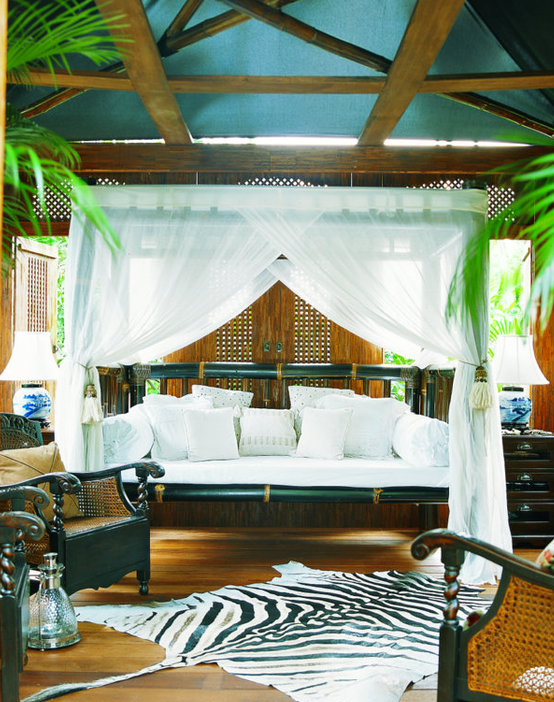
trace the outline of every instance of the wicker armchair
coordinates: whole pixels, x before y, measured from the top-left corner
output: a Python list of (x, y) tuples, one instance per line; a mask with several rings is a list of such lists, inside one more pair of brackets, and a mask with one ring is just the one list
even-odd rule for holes
[[(29, 615), (29, 566), (20, 547), (23, 534), (30, 539), (40, 538), (44, 531), (44, 524), (38, 517), (27, 512), (15, 511), (0, 513), (0, 574), (1, 580), (0, 595), (0, 698), (5, 702), (19, 702), (19, 678), (27, 659), (26, 653)], [(3, 497), (26, 500), (42, 506), (48, 503), (49, 499), (45, 492), (36, 488), (14, 488), (3, 495)]]
[[(150, 525), (147, 495), (147, 482), (149, 477), (161, 477), (165, 471), (157, 463), (141, 462), (94, 472), (66, 473), (48, 473), (17, 483), (26, 486), (48, 485), (53, 498), (53, 516), (51, 520), (46, 519), (46, 533), (43, 539), (35, 543), (26, 542), (26, 558), (28, 563), (35, 565), (42, 563), (44, 553), (50, 551), (58, 554), (58, 559), (65, 567), (62, 573), (62, 585), (68, 594), (87, 588), (108, 587), (132, 571), (136, 571), (141, 596), (147, 594), (150, 575)], [(122, 470), (134, 467), (138, 480), (138, 497), (136, 507), (130, 502), (123, 488), (121, 477)], [(64, 496), (76, 494), (82, 516), (68, 518), (64, 517)], [(38, 509), (39, 516), (45, 517)]]
[(39, 446), (43, 443), (41, 432), (40, 423), (22, 416), (16, 414), (6, 413), (0, 413), (0, 450), (5, 450)]
[[(473, 538), (460, 536), (446, 530), (432, 530), (421, 535), (412, 543), (412, 555), (421, 560), (437, 548), (441, 548), (447, 586), (445, 592), (446, 605), (440, 635), (438, 702), (505, 700), (522, 700), (526, 702), (543, 702), (554, 699), (554, 629), (552, 625), (552, 614), (554, 610), (554, 575), (543, 571), (533, 563)], [(469, 627), (463, 628), (457, 617), (458, 577), (465, 551), (479, 555), (503, 567), (502, 575), (494, 600), (488, 611)]]

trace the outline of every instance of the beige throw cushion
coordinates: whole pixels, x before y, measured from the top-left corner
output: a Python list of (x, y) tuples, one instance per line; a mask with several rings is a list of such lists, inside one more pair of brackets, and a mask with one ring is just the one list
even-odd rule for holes
[[(55, 472), (67, 472), (61, 459), (57, 444), (53, 442), (49, 444), (32, 448), (25, 448), (0, 451), (0, 485), (7, 485), (16, 483), (42, 475)], [(64, 495), (64, 518), (81, 516), (76, 495)], [(50, 505), (44, 511), (44, 515), (49, 522), (53, 517), (52, 500)], [(47, 492), (52, 499), (48, 483), (38, 485)]]

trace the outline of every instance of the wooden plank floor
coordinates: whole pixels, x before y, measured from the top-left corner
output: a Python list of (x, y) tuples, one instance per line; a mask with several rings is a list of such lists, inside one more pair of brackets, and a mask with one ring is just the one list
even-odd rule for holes
[[(230, 584), (244, 584), (267, 581), (278, 574), (271, 566), (294, 560), (313, 568), (351, 572), (371, 572), (381, 570), (419, 570), (442, 578), (439, 554), (434, 554), (424, 562), (414, 561), (408, 549), (417, 532), (352, 529), (195, 528), (191, 529), (154, 528), (152, 532), (152, 575), (148, 599), (158, 601), (184, 597), (194, 592), (204, 592)], [(163, 650), (158, 646), (99, 625), (79, 623), (82, 641), (73, 646), (55, 651), (29, 651), (29, 659), (21, 680), (21, 698), (62, 682), (79, 682), (138, 670), (163, 659)], [(166, 670), (102, 688), (73, 693), (62, 698), (68, 702), (247, 702), (290, 702), (290, 698), (279, 691), (246, 681), (223, 672), (216, 665), (200, 665), (196, 667)], [(128, 576), (108, 589), (80, 591), (71, 597), (75, 605), (102, 604), (125, 604), (144, 601), (138, 594), (137, 582), (134, 576)], [(402, 702), (432, 702), (436, 699), (435, 680), (432, 676), (405, 693)], [(517, 551), (524, 557), (535, 558), (539, 551)]]

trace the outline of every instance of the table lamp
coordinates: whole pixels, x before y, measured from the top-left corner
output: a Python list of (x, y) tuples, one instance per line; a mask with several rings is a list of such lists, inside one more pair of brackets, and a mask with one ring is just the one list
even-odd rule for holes
[(16, 392), (13, 398), (13, 413), (38, 421), (44, 426), (48, 424), (47, 419), (52, 407), (52, 399), (47, 389), (42, 386), (42, 381), (56, 379), (58, 375), (58, 367), (53, 355), (50, 332), (36, 332), (16, 331), (12, 354), (6, 367), (0, 375), (0, 380), (11, 381), (22, 381), (22, 386)]
[(531, 335), (508, 334), (499, 336), (496, 341), (494, 361), (495, 375), (497, 382), (503, 385), (499, 397), (502, 428), (524, 431), (529, 429), (529, 420), (532, 408), (532, 403), (528, 393), (523, 387), (538, 384), (548, 384), (549, 382), (540, 369), (535, 357), (533, 347), (533, 339)]

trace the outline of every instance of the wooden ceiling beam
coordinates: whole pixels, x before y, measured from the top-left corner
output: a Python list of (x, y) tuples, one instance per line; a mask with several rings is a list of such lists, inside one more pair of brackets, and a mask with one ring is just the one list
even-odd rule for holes
[(436, 0), (418, 0), (388, 73), (385, 85), (381, 91), (361, 132), (358, 143), (365, 146), (382, 144), (391, 134), (415, 96), (433, 64), (466, 0), (451, 0), (447, 3), (436, 3)]
[[(173, 93), (217, 94), (221, 93), (282, 94), (380, 94), (387, 80), (387, 76), (272, 76), (238, 75), (177, 75), (166, 78)], [(420, 86), (418, 92), (427, 94), (449, 92), (523, 90), (554, 88), (554, 71), (539, 71), (533, 72), (483, 73), (478, 74), (438, 75), (427, 77)], [(55, 79), (47, 69), (36, 68), (29, 72), (34, 85), (73, 88), (80, 90), (96, 89), (107, 90), (134, 91), (133, 84), (126, 73), (109, 73), (98, 71), (56, 71)]]
[(451, 147), (419, 148), (373, 147), (304, 147), (300, 148), (280, 147), (213, 145), (178, 146), (159, 144), (82, 144), (74, 144), (81, 158), (80, 172), (84, 174), (97, 174), (133, 172), (222, 172), (246, 174), (287, 173), (305, 176), (314, 173), (407, 173), (476, 174), (489, 172), (495, 168), (516, 162), (521, 159), (553, 152), (551, 147), (507, 147), (501, 148), (483, 147), (465, 148)]
[[(207, 38), (212, 37), (226, 30), (244, 23), (250, 21), (251, 17), (239, 11), (231, 10), (203, 21), (189, 28), (177, 32), (164, 34), (158, 43), (161, 55), (165, 57), (173, 54), (190, 45)], [(271, 7), (280, 8), (300, 0), (264, 0), (265, 3)]]
[[(158, 42), (158, 46), (161, 56), (165, 57), (177, 53), (180, 49), (215, 35), (230, 28), (251, 20), (251, 18), (241, 13), (231, 10), (176, 34), (171, 36), (171, 40), (164, 35)], [(76, 88), (70, 87), (57, 89), (54, 93), (35, 101), (20, 111), (25, 118), (32, 118), (44, 113), (86, 91), (89, 86)], [(110, 74), (122, 72), (125, 68), (121, 62), (100, 70), (100, 74), (106, 73)], [(300, 0), (267, 0), (278, 8)]]
[(308, 43), (340, 56), (354, 61), (375, 70), (386, 73), (392, 63), (389, 59), (321, 31), (308, 24), (256, 0), (220, 0), (234, 9), (284, 32), (288, 33)]
[(163, 139), (169, 144), (192, 144), (192, 137), (184, 121), (174, 95), (169, 87), (160, 56), (141, 0), (95, 0), (100, 12), (108, 22), (115, 15), (123, 18), (118, 24), (123, 25), (112, 37), (121, 55), (125, 66), (136, 91)]
[(179, 32), (185, 27), (203, 2), (203, 0), (186, 0), (186, 1), (162, 36), (162, 40)]
[[(262, 4), (256, 0), (220, 0), (226, 4), (280, 30), (291, 34), (302, 40), (315, 45), (322, 49), (382, 72), (387, 73), (392, 63), (389, 59), (378, 55), (319, 31), (313, 27), (279, 11)], [(548, 123), (533, 118), (505, 105), (481, 98), (473, 93), (437, 93), (442, 97), (453, 99), (458, 102), (484, 111), (549, 136), (554, 135), (554, 128)]]

